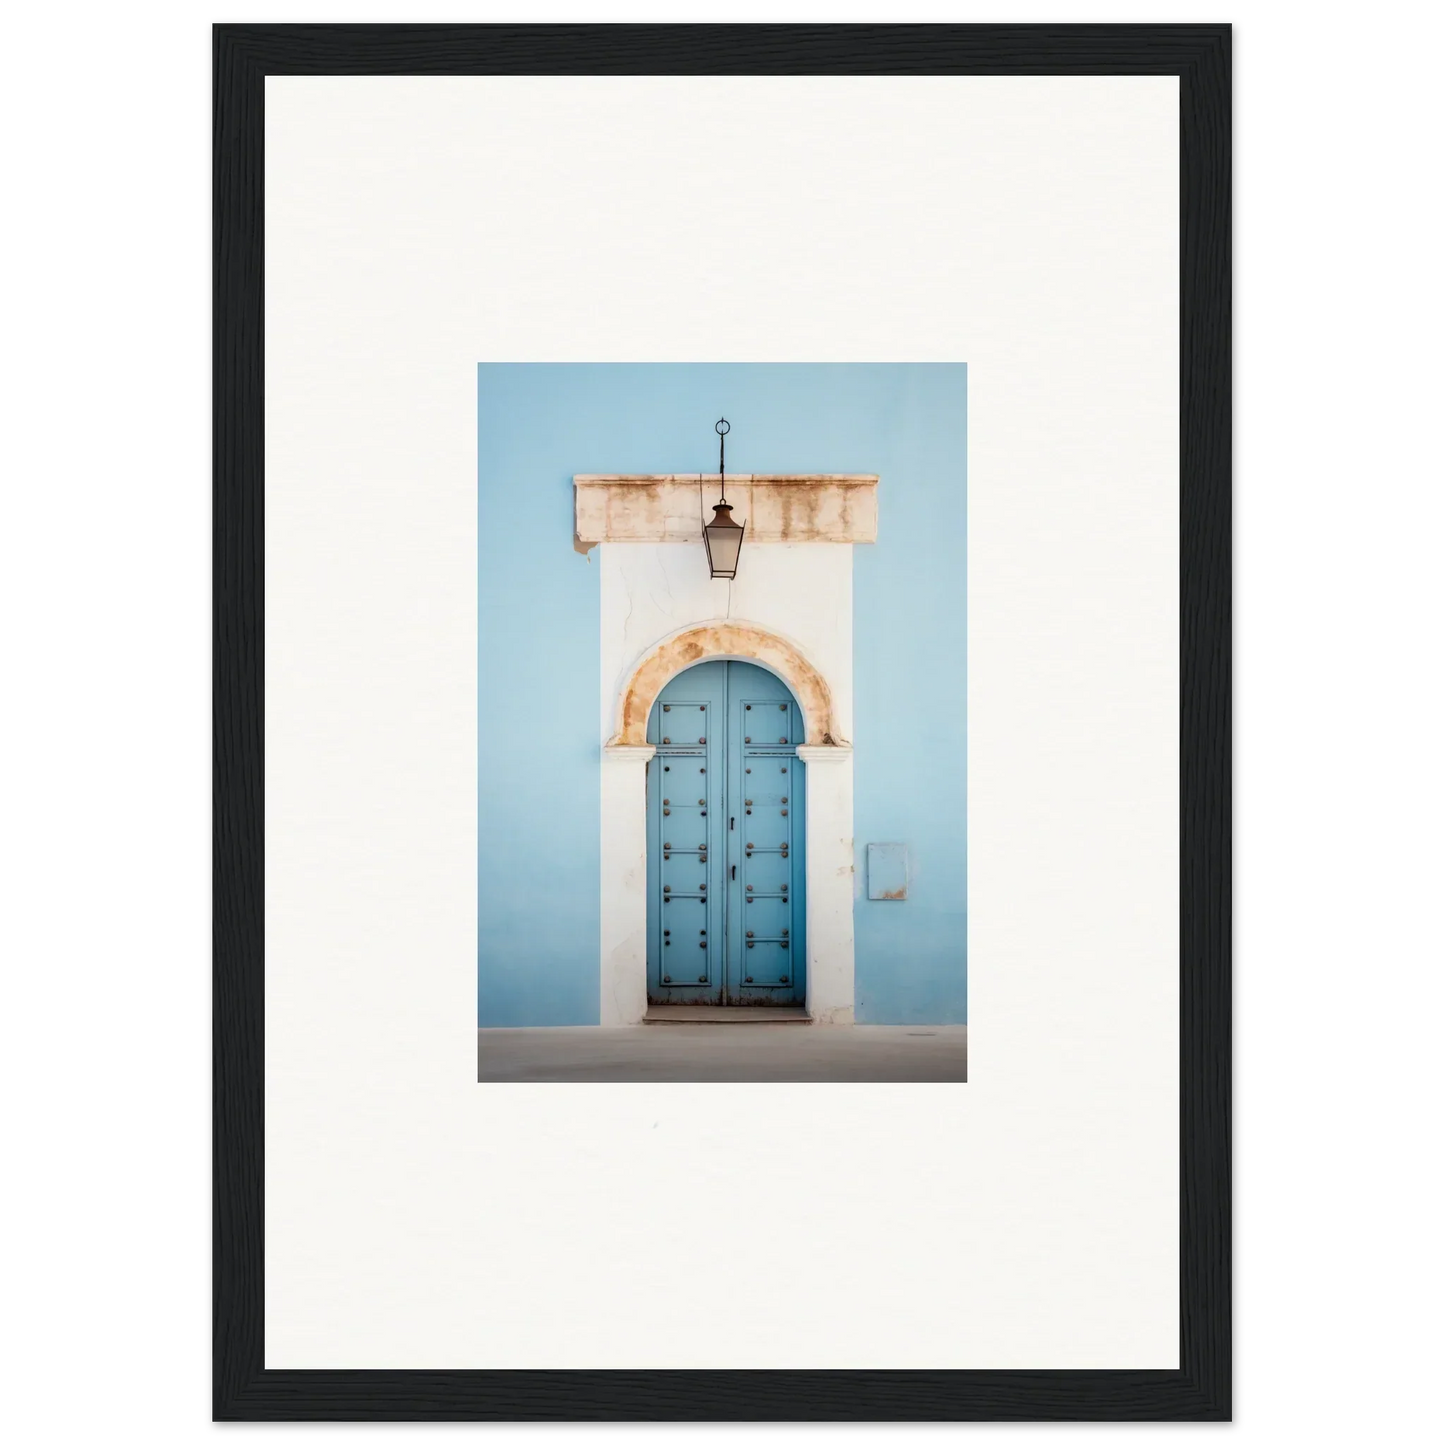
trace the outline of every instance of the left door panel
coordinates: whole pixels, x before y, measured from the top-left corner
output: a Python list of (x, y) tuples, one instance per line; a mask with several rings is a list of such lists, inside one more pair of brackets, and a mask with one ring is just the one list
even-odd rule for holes
[(726, 856), (724, 775), (726, 664), (714, 661), (689, 669), (668, 683), (653, 706), (647, 738), (658, 750), (648, 765), (648, 999), (653, 1003), (717, 1004), (723, 1000), (725, 957), (725, 891), (722, 881)]

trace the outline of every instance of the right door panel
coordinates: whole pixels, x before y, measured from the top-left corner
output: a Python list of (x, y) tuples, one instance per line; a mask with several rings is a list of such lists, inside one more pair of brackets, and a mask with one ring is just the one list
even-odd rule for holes
[(800, 1005), (806, 998), (804, 768), (795, 755), (796, 744), (803, 740), (801, 713), (782, 681), (752, 664), (730, 662), (727, 689), (728, 906), (726, 988), (727, 1002), (742, 1005)]

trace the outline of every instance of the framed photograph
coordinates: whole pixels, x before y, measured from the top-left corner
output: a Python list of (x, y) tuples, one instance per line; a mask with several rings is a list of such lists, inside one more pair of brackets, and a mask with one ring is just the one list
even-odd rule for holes
[(1222, 25), (218, 25), (214, 32), (215, 358), (215, 1418), (229, 1420), (1219, 1420), (1230, 1418), (1229, 1089), (1230, 27)]

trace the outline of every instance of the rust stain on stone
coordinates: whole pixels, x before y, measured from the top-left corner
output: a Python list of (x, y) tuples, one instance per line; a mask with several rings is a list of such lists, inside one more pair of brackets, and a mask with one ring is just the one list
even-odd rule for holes
[(772, 506), (764, 511), (772, 525), (764, 529), (766, 534), (784, 542), (796, 540), (812, 541), (824, 539), (831, 531), (820, 516), (824, 500), (823, 489), (815, 485), (785, 482), (769, 486), (764, 491)]

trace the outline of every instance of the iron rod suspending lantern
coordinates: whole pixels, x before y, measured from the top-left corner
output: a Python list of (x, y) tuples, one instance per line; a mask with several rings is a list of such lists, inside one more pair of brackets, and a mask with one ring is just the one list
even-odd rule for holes
[(732, 520), (732, 510), (725, 497), (724, 438), (731, 428), (726, 419), (720, 419), (714, 427), (719, 436), (719, 470), (720, 502), (714, 506), (714, 519), (702, 528), (712, 578), (732, 580), (736, 575), (739, 556), (746, 523), (740, 525)]

